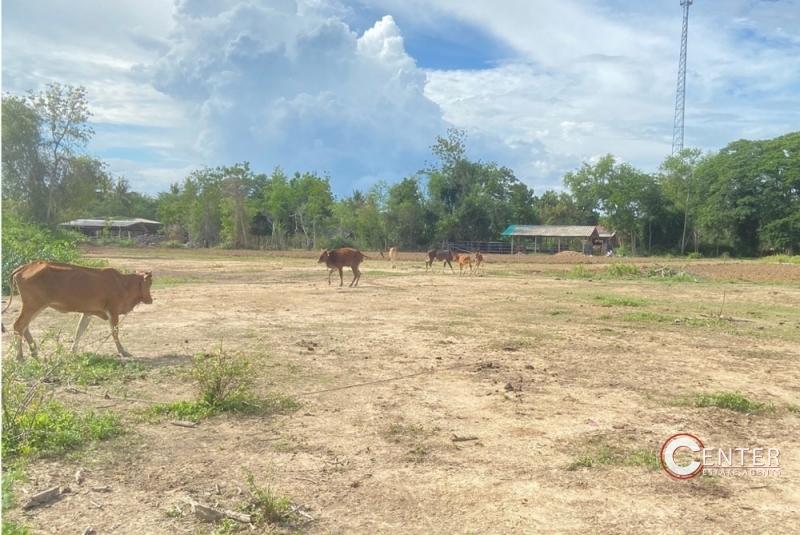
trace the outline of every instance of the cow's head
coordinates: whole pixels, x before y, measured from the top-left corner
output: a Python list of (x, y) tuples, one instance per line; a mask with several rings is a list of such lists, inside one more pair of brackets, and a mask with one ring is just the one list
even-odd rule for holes
[(153, 300), (150, 293), (150, 289), (152, 284), (153, 279), (153, 275), (151, 271), (144, 272), (140, 272), (137, 274), (141, 277), (140, 290), (140, 299), (142, 303), (148, 304), (152, 304)]
[(329, 251), (323, 249), (318, 260), (318, 263), (326, 263), (329, 258)]

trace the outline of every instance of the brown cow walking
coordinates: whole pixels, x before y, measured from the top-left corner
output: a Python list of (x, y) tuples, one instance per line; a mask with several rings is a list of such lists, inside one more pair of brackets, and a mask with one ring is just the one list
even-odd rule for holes
[(23, 359), (22, 337), (26, 340), (33, 356), (38, 357), (37, 348), (29, 329), (30, 322), (43, 310), (49, 307), (61, 312), (79, 312), (83, 314), (71, 350), (75, 352), (79, 341), (93, 315), (108, 320), (118, 352), (121, 356), (130, 357), (119, 341), (118, 330), (119, 317), (128, 313), (140, 303), (151, 304), (153, 300), (150, 293), (153, 277), (150, 271), (131, 274), (123, 274), (112, 268), (91, 268), (55, 262), (35, 261), (15, 269), (10, 277), (11, 297), (3, 312), (7, 310), (12, 300), (15, 286), (23, 304), (13, 327), (16, 338), (18, 359)]
[(454, 258), (453, 252), (449, 251), (445, 251), (434, 248), (436, 249), (429, 250), (427, 254), (429, 259), (426, 262), (426, 273), (430, 267), (432, 271), (432, 265), (435, 260), (443, 261), (443, 272), (444, 274), (446, 264), (451, 267), (451, 271), (454, 272), (451, 262)]
[(331, 276), (334, 270), (338, 269), (340, 276), (340, 287), (343, 286), (343, 267), (349, 267), (353, 270), (354, 276), (353, 280), (349, 286), (352, 287), (357, 285), (361, 275), (359, 268), (360, 263), (365, 259), (370, 259), (360, 251), (352, 248), (341, 248), (332, 250), (322, 250), (317, 263), (325, 263), (329, 271), (329, 277), (328, 282), (330, 286)]

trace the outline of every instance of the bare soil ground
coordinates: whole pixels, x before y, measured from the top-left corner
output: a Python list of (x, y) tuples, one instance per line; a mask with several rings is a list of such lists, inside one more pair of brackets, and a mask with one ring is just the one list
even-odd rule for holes
[[(89, 524), (100, 534), (221, 534), (220, 527), (199, 522), (189, 514), (183, 498), (233, 509), (245, 502), (245, 470), (311, 515), (265, 532), (324, 534), (438, 534), (609, 533), (797, 534), (800, 530), (800, 413), (788, 409), (800, 405), (800, 266), (730, 261), (674, 262), (675, 266), (699, 275), (699, 283), (564, 277), (579, 259), (594, 271), (620, 259), (488, 256), (484, 276), (459, 276), (441, 268), (425, 273), (424, 254), (401, 253), (397, 269), (371, 252), (358, 288), (347, 288), (353, 274), (345, 269), (345, 287), (328, 286), (326, 269), (316, 263), (317, 253), (210, 252), (97, 248), (90, 253), (118, 268), (155, 271), (154, 305), (140, 305), (120, 327), (123, 344), (148, 371), (146, 378), (85, 389), (86, 394), (59, 391), (60, 398), (73, 405), (121, 413), (130, 433), (63, 459), (30, 461), (18, 492), (31, 493), (57, 485), (70, 485), (73, 491), (49, 506), (7, 514), (43, 533), (80, 533)], [(191, 387), (180, 373), (193, 355), (221, 345), (225, 352), (247, 355), (257, 364), (258, 394), (292, 396), (301, 406), (289, 414), (253, 417), (225, 416), (204, 420), (193, 430), (143, 418), (144, 400), (192, 399)], [(685, 431), (716, 447), (779, 447), (781, 476), (700, 477), (680, 482), (641, 458), (656, 458), (666, 438)], [(676, 403), (698, 392), (740, 392), (755, 401), (772, 404), (775, 409), (753, 415)], [(79, 318), (46, 311), (32, 325), (35, 338), (56, 331), (68, 343)], [(110, 354), (115, 350), (105, 325), (95, 319), (80, 349)], [(78, 467), (87, 473), (83, 486), (71, 480)], [(16, 299), (3, 321), (8, 325), (18, 310)], [(91, 485), (110, 485), (111, 493), (89, 491)], [(655, 262), (623, 259), (647, 267)]]

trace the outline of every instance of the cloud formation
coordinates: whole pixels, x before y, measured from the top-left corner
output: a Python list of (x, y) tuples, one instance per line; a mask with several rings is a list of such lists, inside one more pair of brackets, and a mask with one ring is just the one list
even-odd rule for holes
[[(89, 149), (140, 190), (155, 194), (202, 165), (229, 165), (246, 160), (260, 173), (280, 164), (286, 171), (329, 173), (338, 196), (366, 189), (378, 179), (397, 180), (423, 167), (432, 158), (429, 147), (450, 125), (466, 129), (468, 156), (508, 166), (538, 192), (559, 186), (563, 173), (609, 152), (647, 171), (654, 171), (671, 149), (681, 17), (680, 2), (493, 0), (144, 0), (135, 4), (77, 0), (68, 6), (54, 0), (35, 3), (14, 2), (3, 6), (3, 89), (18, 94), (54, 81), (87, 87), (97, 133)], [(800, 128), (800, 0), (703, 0), (690, 8), (685, 145), (714, 151), (739, 138), (769, 138)]]

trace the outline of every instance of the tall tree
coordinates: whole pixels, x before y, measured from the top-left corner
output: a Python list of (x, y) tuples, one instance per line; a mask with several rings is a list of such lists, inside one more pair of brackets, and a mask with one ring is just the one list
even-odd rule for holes
[(93, 129), (86, 123), (91, 115), (88, 108), (85, 88), (53, 83), (47, 85), (44, 91), (37, 93), (30, 91), (28, 95), (28, 101), (37, 114), (40, 124), (42, 154), (46, 170), (44, 183), (48, 191), (45, 213), (45, 221), (52, 224), (57, 222), (57, 213), (59, 202), (69, 189), (70, 161), (79, 151), (87, 145), (93, 134)]
[(35, 109), (29, 105), (26, 98), (5, 94), (2, 98), (2, 184), (4, 201), (12, 203), (11, 208), (18, 213), (33, 220), (44, 222), (47, 209), (47, 187), (45, 181), (45, 163), (41, 156), (40, 150), (42, 143), (39, 117)]
[(687, 232), (690, 225), (696, 225), (697, 209), (701, 202), (695, 182), (695, 170), (703, 158), (702, 150), (695, 148), (685, 148), (677, 154), (668, 156), (660, 166), (661, 173), (659, 179), (665, 198), (683, 214), (683, 228), (680, 238), (680, 254), (685, 254), (687, 238)]

